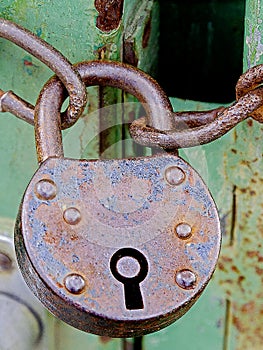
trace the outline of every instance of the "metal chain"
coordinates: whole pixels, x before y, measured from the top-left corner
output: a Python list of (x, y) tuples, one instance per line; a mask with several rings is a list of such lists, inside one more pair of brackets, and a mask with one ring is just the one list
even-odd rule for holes
[[(68, 127), (75, 123), (85, 107), (86, 101), (86, 89), (78, 73), (71, 64), (60, 52), (43, 40), (22, 27), (0, 17), (0, 37), (4, 38), (16, 44), (37, 58), (48, 66), (52, 70), (53, 70), (63, 83), (67, 90), (70, 97), (70, 105), (66, 114), (62, 115), (62, 123)], [(0, 96), (1, 100), (0, 105), (0, 111), (9, 111), (32, 124), (33, 122), (33, 116), (31, 112), (33, 108), (31, 105), (9, 92), (5, 93), (0, 89)], [(3, 101), (8, 100), (7, 106)]]
[[(173, 112), (170, 102), (158, 83), (145, 73), (133, 67), (115, 62), (96, 61), (84, 62), (74, 67), (56, 50), (39, 38), (22, 28), (8, 21), (0, 19), (0, 36), (9, 39), (35, 56), (48, 65), (57, 74), (58, 78), (54, 77), (46, 83), (40, 94), (41, 98), (45, 95), (44, 101), (49, 101), (48, 93), (53, 89), (60, 95), (60, 100), (64, 100), (63, 83), (67, 89), (70, 96), (70, 105), (67, 111), (62, 116), (62, 129), (70, 127), (76, 121), (84, 107), (86, 99), (84, 82), (80, 77), (80, 67), (85, 67), (85, 82), (89, 85), (105, 85), (122, 87), (140, 98), (142, 102), (147, 101), (144, 105), (147, 117), (140, 118), (132, 122), (130, 126), (131, 135), (137, 143), (152, 147), (159, 147), (171, 150), (181, 148), (190, 147), (207, 143), (219, 138), (239, 123), (250, 116), (259, 122), (263, 122), (263, 89), (261, 85), (263, 78), (263, 65), (259, 65), (250, 69), (239, 78), (236, 87), (236, 95), (237, 101), (228, 107), (223, 107), (201, 112), (190, 111), (186, 112)], [(0, 112), (10, 112), (34, 126), (35, 107), (20, 98), (11, 91), (6, 92), (0, 91)], [(143, 90), (147, 94), (145, 98)], [(61, 102), (56, 104), (60, 106)]]
[[(250, 69), (239, 78), (236, 88), (237, 101), (230, 106), (217, 111), (216, 118), (206, 118), (211, 113), (216, 111), (212, 110), (203, 115), (205, 116), (205, 121), (201, 126), (197, 122), (193, 128), (190, 121), (190, 124), (187, 119), (190, 115), (194, 120), (195, 112), (187, 112), (185, 120), (177, 125), (177, 129), (167, 130), (158, 130), (148, 125), (146, 117), (143, 117), (136, 120), (130, 125), (130, 132), (135, 141), (140, 144), (153, 147), (159, 147), (167, 149), (176, 149), (190, 147), (208, 143), (222, 136), (230, 130), (240, 122), (244, 120), (250, 116), (259, 122), (263, 122), (263, 87), (259, 85), (263, 82), (263, 65), (259, 65)], [(177, 119), (179, 113), (173, 113), (173, 118)]]
[[(173, 129), (163, 131), (156, 127), (154, 128), (148, 125), (146, 117), (135, 120), (130, 127), (130, 132), (135, 141), (143, 145), (171, 149), (175, 149), (194, 146), (210, 142), (222, 136), (240, 122), (251, 116), (258, 121), (262, 122), (263, 119), (261, 110), (263, 103), (263, 98), (262, 87), (258, 86), (261, 82), (263, 78), (263, 65), (259, 65), (250, 69), (240, 77), (236, 86), (237, 101), (227, 108), (223, 107), (201, 112), (172, 112), (170, 105), (166, 101), (167, 105), (162, 111), (159, 107), (159, 120), (162, 113), (164, 118), (172, 118)], [(86, 66), (86, 76), (93, 77), (94, 84), (100, 83), (106, 85), (111, 85), (110, 81), (113, 75), (120, 81), (124, 78), (128, 66), (120, 63), (95, 61), (80, 64)], [(0, 105), (3, 111), (8, 111), (23, 119), (31, 124), (34, 124), (34, 107), (21, 99), (12, 92), (8, 92), (0, 96)], [(129, 70), (133, 72), (133, 79), (137, 79), (142, 72), (131, 66)], [(149, 78), (152, 83), (154, 80), (144, 73), (143, 78), (140, 80), (141, 84)], [(155, 105), (160, 105), (160, 98), (156, 97), (150, 101)], [(156, 81), (151, 89), (162, 91)], [(152, 122), (154, 112), (152, 109), (150, 114)], [(63, 123), (63, 128), (68, 127), (67, 123)], [(108, 71), (110, 65), (114, 71)], [(56, 83), (59, 84), (59, 80), (55, 77)], [(129, 72), (128, 74), (130, 81), (132, 80)], [(137, 84), (139, 90), (143, 87)], [(59, 89), (63, 89), (61, 84)], [(164, 96), (163, 92), (160, 96)]]

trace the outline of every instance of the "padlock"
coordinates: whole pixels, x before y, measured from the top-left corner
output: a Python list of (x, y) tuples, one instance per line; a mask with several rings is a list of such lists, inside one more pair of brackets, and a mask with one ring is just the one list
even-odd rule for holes
[[(111, 337), (135, 337), (159, 330), (181, 317), (196, 301), (212, 276), (219, 254), (221, 237), (218, 213), (214, 202), (204, 182), (194, 169), (181, 158), (171, 153), (161, 153), (153, 156), (130, 159), (96, 160), (79, 160), (64, 158), (60, 137), (58, 111), (63, 100), (46, 87), (36, 106), (36, 136), (40, 165), (25, 192), (17, 219), (15, 241), (18, 261), (23, 275), (30, 288), (50, 312), (69, 324), (84, 331)], [(149, 87), (149, 96), (153, 96), (159, 88), (155, 82), (145, 74), (126, 65), (104, 62), (81, 63), (77, 67), (86, 85), (107, 84), (134, 93), (143, 103), (147, 103), (145, 86)], [(163, 92), (161, 104), (167, 113), (169, 105), (168, 99)], [(145, 80), (143, 91), (132, 88), (141, 79)], [(147, 111), (152, 114), (157, 109), (148, 103)], [(56, 137), (55, 141), (45, 132), (50, 129)], [(53, 79), (57, 92), (60, 82)], [(154, 122), (158, 125), (157, 115), (152, 115)], [(49, 97), (48, 103), (43, 99)]]

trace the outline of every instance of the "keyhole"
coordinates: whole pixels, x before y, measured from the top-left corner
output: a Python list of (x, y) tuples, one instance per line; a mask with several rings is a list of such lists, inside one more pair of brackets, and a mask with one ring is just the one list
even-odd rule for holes
[(124, 287), (124, 293), (126, 309), (131, 310), (143, 309), (144, 307), (142, 295), (140, 288), (140, 284), (146, 277), (148, 273), (148, 263), (146, 257), (142, 253), (135, 249), (131, 248), (122, 248), (114, 253), (111, 259), (110, 264), (110, 268), (113, 275), (119, 282), (123, 283)]

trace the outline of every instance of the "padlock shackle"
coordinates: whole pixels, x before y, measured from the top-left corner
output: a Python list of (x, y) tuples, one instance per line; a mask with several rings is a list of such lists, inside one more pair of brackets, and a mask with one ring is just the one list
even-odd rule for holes
[[(96, 85), (113, 87), (121, 89), (133, 95), (143, 104), (148, 120), (148, 124), (159, 130), (168, 130), (174, 127), (174, 120), (172, 117), (172, 106), (167, 96), (156, 81), (144, 72), (132, 66), (121, 63), (109, 61), (88, 61), (76, 64), (75, 66), (86, 86), (92, 86)], [(39, 163), (41, 163), (50, 157), (64, 157), (62, 142), (60, 110), (66, 95), (65, 87), (57, 77), (52, 77), (45, 85), (40, 93), (35, 110), (35, 129), (36, 145)]]

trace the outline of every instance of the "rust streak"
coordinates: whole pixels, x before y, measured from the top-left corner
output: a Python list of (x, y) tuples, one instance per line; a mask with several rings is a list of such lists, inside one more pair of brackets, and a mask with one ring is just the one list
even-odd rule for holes
[(126, 63), (130, 64), (136, 67), (138, 66), (138, 58), (136, 53), (135, 48), (134, 40), (126, 40), (124, 41), (123, 50), (123, 62)]
[(231, 321), (230, 323), (231, 307), (231, 302), (228, 300), (226, 300), (226, 304), (225, 321), (224, 335), (223, 350), (228, 350), (229, 336), (230, 327)]
[(105, 344), (109, 343), (112, 339), (112, 338), (105, 336), (100, 336), (99, 338), (101, 342), (101, 343)]
[(151, 32), (151, 17), (150, 17), (147, 22), (145, 26), (142, 40), (142, 47), (145, 48), (149, 45), (148, 44)]
[(230, 236), (230, 240), (229, 245), (232, 246), (233, 246), (235, 237), (235, 229), (236, 221), (237, 207), (236, 209), (237, 204), (236, 191), (236, 186), (234, 186), (233, 188), (232, 195), (233, 193), (232, 202), (232, 218), (231, 223)]
[(109, 32), (115, 29), (117, 29), (120, 23), (122, 17), (123, 11), (123, 0), (95, 0), (94, 4), (96, 9), (99, 13), (98, 18), (97, 16), (96, 24), (97, 28), (103, 31), (104, 32)]

